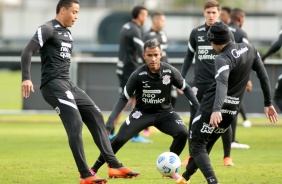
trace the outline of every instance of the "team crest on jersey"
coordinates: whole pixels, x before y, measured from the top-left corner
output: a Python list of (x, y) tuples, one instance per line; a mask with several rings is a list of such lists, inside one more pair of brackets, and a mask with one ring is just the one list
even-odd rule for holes
[(213, 132), (214, 128), (215, 127), (212, 127), (208, 124), (207, 123), (203, 123), (203, 126), (201, 130), (199, 131), (202, 133), (206, 133), (211, 134)]
[(56, 107), (55, 110), (58, 115), (60, 115), (60, 111), (59, 107)]
[(171, 73), (171, 70), (170, 69), (167, 69), (163, 70), (163, 73)]
[(132, 115), (133, 118), (138, 119), (142, 116), (142, 113), (139, 111), (135, 111)]
[(171, 82), (170, 77), (172, 76), (166, 75), (164, 76), (163, 77), (163, 81), (162, 81), (164, 85), (166, 85), (170, 83)]
[(70, 99), (74, 99), (74, 97), (72, 93), (68, 90), (69, 91), (64, 92), (66, 93), (68, 98)]

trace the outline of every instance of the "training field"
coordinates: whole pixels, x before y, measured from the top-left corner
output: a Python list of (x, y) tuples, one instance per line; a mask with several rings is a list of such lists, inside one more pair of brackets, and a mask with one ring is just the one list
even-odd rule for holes
[[(0, 184), (13, 184), (17, 183), (22, 184), (78, 184), (79, 178), (75, 163), (68, 145), (67, 137), (63, 126), (55, 112), (52, 114), (35, 115), (31, 114), (0, 114)], [(282, 177), (281, 173), (282, 167), (282, 117), (276, 125), (271, 124), (264, 118), (250, 118), (253, 124), (253, 128), (244, 128), (239, 125), (237, 129), (237, 139), (241, 142), (251, 145), (251, 149), (232, 149), (232, 157), (236, 167), (223, 167), (223, 157), (222, 140), (218, 141), (211, 153), (211, 161), (220, 182), (220, 184), (278, 184), (282, 183)], [(139, 177), (132, 179), (110, 179), (108, 183), (123, 184), (127, 183), (134, 184), (175, 184), (174, 180), (161, 177), (156, 168), (155, 163), (159, 154), (163, 152), (168, 151), (172, 138), (157, 131), (151, 127), (152, 133), (149, 139), (155, 141), (151, 144), (144, 144), (128, 142), (117, 154), (118, 159), (126, 166), (130, 168), (142, 172)], [(21, 109), (20, 82), (20, 72), (0, 72), (1, 84), (3, 90), (0, 91), (0, 109)], [(92, 166), (99, 153), (85, 125), (83, 131), (84, 144), (86, 155), (89, 166)], [(205, 184), (206, 181), (199, 170), (191, 179), (191, 184)], [(107, 177), (107, 169), (104, 165), (98, 173), (99, 177)], [(187, 146), (180, 156), (182, 161), (187, 156), (188, 152)], [(187, 123), (189, 118), (184, 116), (183, 119)], [(184, 172), (185, 168), (181, 167), (180, 173)], [(105, 114), (105, 121), (108, 117)]]
[[(39, 183), (44, 184), (78, 184), (78, 173), (68, 145), (66, 133), (57, 115), (30, 115), (0, 115), (0, 184), (12, 184), (16, 183), (27, 184)], [(235, 166), (233, 167), (223, 167), (223, 159), (222, 140), (218, 141), (211, 153), (212, 164), (221, 184), (231, 184), (235, 183), (246, 184), (275, 184), (282, 183), (282, 177), (281, 173), (282, 167), (282, 143), (281, 134), (282, 130), (281, 121), (276, 125), (272, 125), (263, 118), (250, 118), (253, 123), (253, 128), (245, 128), (238, 125), (237, 134), (237, 139), (241, 142), (251, 145), (251, 149), (232, 149), (232, 156)], [(109, 183), (122, 184), (126, 183), (135, 184), (173, 184), (176, 182), (172, 179), (162, 178), (156, 169), (155, 162), (160, 153), (167, 151), (172, 140), (171, 137), (158, 132), (154, 129), (150, 128), (153, 132), (149, 138), (154, 141), (152, 144), (144, 144), (128, 142), (117, 154), (118, 159), (126, 166), (130, 168), (142, 172), (139, 177), (132, 179), (109, 179)], [(87, 158), (89, 166), (93, 164), (99, 153), (85, 125), (83, 131), (84, 144)], [(199, 170), (191, 179), (191, 184), (207, 183)], [(107, 177), (107, 169), (104, 165), (98, 173), (99, 177)], [(180, 156), (182, 161), (188, 152), (187, 147)], [(184, 172), (184, 167), (181, 167), (180, 173)], [(189, 117), (182, 117), (187, 122)]]

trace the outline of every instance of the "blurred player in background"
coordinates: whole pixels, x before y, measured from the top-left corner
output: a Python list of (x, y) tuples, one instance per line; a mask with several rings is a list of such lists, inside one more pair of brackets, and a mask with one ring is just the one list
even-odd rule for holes
[[(275, 87), (274, 100), (280, 111), (282, 112), (282, 75), (279, 75), (277, 82)], [(265, 61), (265, 59), (276, 52), (281, 48), (282, 44), (282, 28), (279, 32), (279, 36), (277, 40), (273, 43), (267, 52), (261, 56), (264, 63)]]
[(68, 141), (80, 175), (80, 184), (103, 184), (107, 182), (107, 179), (98, 178), (95, 173), (92, 173), (87, 165), (83, 146), (82, 133), (83, 122), (86, 124), (96, 144), (104, 158), (109, 165), (109, 176), (122, 177), (136, 176), (140, 174), (130, 170), (119, 163), (115, 156), (108, 138), (103, 118), (100, 110), (88, 95), (82, 90), (73, 84), (69, 76), (69, 70), (73, 45), (73, 39), (68, 27), (72, 27), (77, 19), (80, 8), (78, 0), (60, 0), (57, 5), (55, 19), (47, 22), (39, 27), (33, 37), (23, 51), (21, 56), (22, 74), (22, 94), (24, 98), (28, 98), (34, 89), (31, 79), (30, 69), (31, 63), (31, 58), (34, 53), (39, 50), (41, 58), (41, 83), (40, 87), (42, 95), (47, 103), (53, 107), (59, 115), (68, 136)]
[[(118, 76), (120, 85), (119, 90), (120, 94), (122, 94), (125, 85), (128, 79), (132, 72), (136, 70), (144, 61), (142, 59), (143, 48), (144, 44), (143, 41), (143, 37), (141, 27), (146, 22), (148, 15), (148, 10), (143, 6), (135, 6), (131, 12), (132, 21), (129, 22), (123, 25), (120, 34), (119, 51), (118, 56), (119, 60), (117, 66), (116, 72)], [(153, 142), (145, 138), (138, 134), (131, 139), (132, 142), (148, 143)], [(131, 109), (133, 109), (135, 105), (135, 97), (133, 96), (128, 102), (124, 109), (131, 103)], [(114, 133), (115, 129), (112, 129), (108, 138), (112, 139), (115, 135)], [(118, 122), (123, 111), (122, 110), (118, 117), (115, 121), (115, 127)]]
[[(230, 13), (231, 21), (231, 22), (228, 26), (230, 31), (233, 33), (234, 37), (236, 43), (249, 43), (247, 34), (242, 28), (243, 25), (245, 21), (246, 16), (244, 11), (242, 9), (238, 8), (233, 8)], [(232, 139), (231, 148), (243, 148), (248, 149), (250, 146), (246, 144), (239, 143), (236, 139), (236, 130), (238, 117), (237, 116), (231, 124), (232, 130)], [(251, 127), (251, 123), (247, 118), (244, 106), (242, 101), (241, 105), (240, 110), (241, 115), (242, 113), (243, 121), (242, 125), (245, 127)], [(249, 80), (246, 87), (246, 91), (249, 92), (252, 90), (252, 84), (251, 80)], [(223, 137), (225, 136), (224, 134)]]
[(230, 16), (231, 8), (229, 7), (225, 7), (227, 6), (221, 8), (220, 19), (223, 23), (228, 24), (226, 25), (230, 24), (231, 20)]

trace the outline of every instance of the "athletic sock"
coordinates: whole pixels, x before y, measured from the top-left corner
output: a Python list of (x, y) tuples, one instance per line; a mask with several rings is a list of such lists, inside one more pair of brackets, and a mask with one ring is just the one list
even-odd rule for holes
[(93, 166), (94, 167), (91, 167), (92, 170), (96, 173), (97, 173), (99, 169), (104, 163), (105, 162), (102, 162), (98, 160), (97, 160)]
[(80, 173), (80, 177), (82, 178), (86, 178), (92, 176), (93, 176), (89, 170), (87, 169), (83, 169), (85, 170), (81, 170)]

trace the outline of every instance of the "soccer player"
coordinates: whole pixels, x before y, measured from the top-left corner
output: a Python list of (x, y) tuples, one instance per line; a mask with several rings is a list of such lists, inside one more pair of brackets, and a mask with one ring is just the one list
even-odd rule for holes
[[(148, 11), (145, 7), (141, 6), (135, 6), (131, 12), (132, 21), (129, 22), (123, 25), (120, 34), (119, 52), (118, 54), (119, 62), (118, 60), (116, 72), (118, 76), (119, 80), (119, 91), (121, 95), (125, 85), (128, 79), (132, 72), (136, 70), (144, 61), (142, 60), (143, 46), (144, 45), (141, 27), (146, 22), (148, 15)], [(138, 134), (131, 139), (132, 142), (148, 143), (153, 142), (145, 138)], [(131, 102), (132, 108), (135, 106), (135, 98), (133, 95), (125, 107), (126, 108)], [(115, 136), (113, 128), (110, 133), (109, 138), (111, 139)], [(115, 127), (118, 122), (122, 113), (122, 110), (115, 122)]]
[[(180, 72), (175, 68), (169, 64), (164, 62), (160, 62), (162, 55), (160, 43), (155, 39), (145, 41), (143, 57), (145, 59), (146, 63), (133, 72), (125, 85), (123, 93), (117, 102), (106, 124), (106, 127), (109, 132), (114, 128), (114, 121), (122, 110), (130, 98), (135, 94), (136, 96), (136, 106), (121, 126), (116, 136), (111, 140), (111, 144), (115, 153), (130, 139), (145, 128), (150, 126), (154, 126), (162, 132), (173, 137), (172, 143), (170, 147), (170, 151), (178, 155), (180, 155), (187, 141), (188, 132), (184, 122), (176, 112), (174, 112), (170, 101), (170, 92), (173, 85), (179, 89), (183, 90), (184, 94), (191, 103), (193, 108), (197, 109), (199, 105), (198, 101), (192, 91), (190, 87), (181, 76)], [(96, 172), (105, 162), (104, 158), (101, 154), (92, 168)], [(178, 178), (180, 177), (177, 173), (171, 177), (174, 178)]]
[[(162, 56), (161, 61), (164, 62), (168, 62), (167, 49), (168, 45), (168, 41), (167, 36), (164, 30), (163, 29), (165, 25), (165, 16), (162, 12), (156, 11), (151, 14), (151, 20), (152, 22), (151, 29), (144, 34), (144, 41), (146, 41), (150, 39), (157, 39), (161, 46), (162, 52)], [(176, 100), (178, 95), (177, 92), (177, 90), (174, 86), (171, 91), (171, 103), (174, 108), (175, 106)], [(144, 132), (144, 136), (149, 136), (150, 134), (149, 129), (145, 129)]]
[[(282, 75), (279, 75), (277, 82), (275, 87), (274, 100), (280, 111), (282, 112)], [(263, 61), (264, 62), (267, 57), (268, 57), (279, 50), (281, 48), (282, 44), (282, 28), (279, 32), (279, 36), (277, 40), (273, 43), (267, 52), (261, 56)]]
[(244, 43), (236, 43), (232, 42), (227, 25), (221, 22), (215, 22), (210, 28), (207, 36), (213, 48), (219, 53), (215, 60), (215, 67), (216, 73), (215, 77), (216, 81), (212, 87), (205, 92), (199, 108), (192, 123), (191, 133), (191, 157), (181, 178), (177, 180), (176, 184), (187, 184), (192, 176), (196, 171), (198, 167), (205, 177), (208, 184), (217, 184), (219, 183), (210, 163), (209, 154), (215, 142), (229, 127), (234, 118), (237, 116), (240, 105), (249, 77), (251, 71), (254, 70), (256, 72), (259, 79), (264, 96), (264, 112), (267, 118), (272, 122), (277, 122), (278, 116), (275, 109), (272, 105), (270, 93), (270, 86), (269, 79), (258, 52), (252, 45)]
[(42, 65), (41, 72), (41, 83), (40, 88), (42, 95), (46, 102), (50, 104), (55, 110), (59, 116), (65, 128), (67, 134), (70, 147), (80, 175), (80, 184), (103, 184), (107, 182), (107, 179), (98, 178), (95, 173), (91, 173), (87, 165), (83, 146), (82, 133), (83, 121), (91, 133), (96, 144), (105, 160), (109, 165), (109, 177), (128, 177), (140, 175), (139, 173), (128, 169), (120, 164), (115, 156), (109, 141), (106, 130), (102, 114), (97, 106), (85, 92), (73, 84), (69, 76), (69, 70), (73, 45), (73, 39), (68, 27), (72, 27), (77, 19), (80, 8), (78, 0), (60, 0), (57, 5), (56, 10), (56, 17), (49, 21), (38, 27), (37, 31), (23, 51), (21, 56), (22, 74), (22, 94), (24, 98), (29, 98), (31, 90), (34, 93), (34, 88), (31, 80), (30, 69), (32, 55), (39, 50)]
[[(215, 81), (214, 77), (215, 75), (214, 64), (214, 60), (217, 55), (217, 53), (211, 46), (207, 39), (207, 33), (209, 29), (212, 24), (218, 21), (220, 14), (220, 4), (215, 0), (210, 0), (205, 3), (204, 8), (204, 14), (206, 22), (202, 25), (193, 29), (190, 35), (189, 39), (188, 48), (181, 71), (182, 76), (184, 79), (193, 61), (193, 58), (195, 58), (195, 65), (193, 86), (191, 86), (200, 104), (205, 91), (210, 88)], [(221, 141), (223, 141), (224, 155), (223, 161), (225, 166), (233, 166), (234, 164), (230, 156), (231, 150), (231, 146), (232, 130), (228, 128), (229, 136)], [(189, 129), (190, 131), (192, 121), (196, 112), (192, 107), (190, 110), (190, 116)], [(186, 165), (190, 157), (188, 156), (182, 163), (182, 165)], [(233, 36), (231, 32), (229, 33)]]
[(228, 24), (226, 25), (230, 24), (231, 20), (230, 16), (231, 8), (229, 7), (225, 7), (227, 6), (221, 8), (220, 19), (223, 23)]

